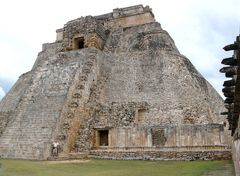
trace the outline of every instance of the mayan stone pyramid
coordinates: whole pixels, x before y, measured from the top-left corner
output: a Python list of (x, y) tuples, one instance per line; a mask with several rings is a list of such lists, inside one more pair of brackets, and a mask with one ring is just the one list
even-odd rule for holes
[(188, 59), (179, 52), (175, 45), (173, 40), (155, 19), (151, 9), (147, 6), (138, 5), (130, 7), (114, 9), (111, 13), (98, 16), (86, 16), (67, 22), (63, 28), (57, 30), (57, 38), (55, 42), (43, 44), (42, 50), (39, 54), (33, 67), (30, 71), (21, 75), (13, 87), (0, 103), (0, 157), (5, 158), (44, 159), (52, 159), (52, 142), (58, 141), (60, 146), (57, 158), (76, 158), (87, 157), (125, 159), (199, 159), (226, 158), (230, 156), (228, 148), (227, 131), (224, 117), (219, 114), (225, 110), (223, 100), (210, 84), (201, 76)]

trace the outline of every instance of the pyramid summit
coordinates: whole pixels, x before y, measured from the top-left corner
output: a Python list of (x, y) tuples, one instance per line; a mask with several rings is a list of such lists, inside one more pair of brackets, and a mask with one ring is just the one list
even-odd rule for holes
[[(138, 5), (129, 7), (115, 9), (110, 13), (104, 15), (83, 17), (67, 22), (62, 28), (57, 30), (56, 42), (43, 44), (43, 47), (30, 71), (21, 75), (13, 87), (0, 103), (0, 157), (5, 158), (37, 159), (72, 158), (87, 157), (121, 159), (200, 159), (229, 158), (230, 154), (228, 136), (224, 117), (219, 114), (224, 111), (224, 104), (222, 99), (209, 83), (201, 76), (188, 59), (179, 52), (170, 36), (155, 19), (151, 7)], [(56, 142), (60, 143), (57, 155), (53, 156), (52, 144)]]

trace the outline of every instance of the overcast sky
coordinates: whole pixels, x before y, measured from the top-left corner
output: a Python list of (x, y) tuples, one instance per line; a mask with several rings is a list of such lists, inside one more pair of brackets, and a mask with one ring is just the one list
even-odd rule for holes
[(223, 74), (219, 73), (219, 69), (223, 66), (220, 63), (222, 58), (232, 56), (231, 52), (227, 53), (222, 50), (222, 47), (233, 42), (239, 33), (240, 23), (240, 0), (126, 0), (128, 1), (120, 0), (64, 0), (5, 0), (0, 3), (0, 95), (0, 99), (4, 96), (21, 74), (30, 70), (36, 59), (38, 52), (40, 52), (43, 43), (50, 43), (55, 41), (55, 30), (62, 27), (67, 21), (88, 15), (99, 15), (111, 12), (113, 8), (118, 8), (141, 4), (148, 5), (152, 8), (156, 20), (161, 24), (163, 29), (167, 30), (174, 40), (176, 45), (182, 54), (189, 58), (197, 69), (215, 88), (221, 94), (222, 84), (225, 78)]

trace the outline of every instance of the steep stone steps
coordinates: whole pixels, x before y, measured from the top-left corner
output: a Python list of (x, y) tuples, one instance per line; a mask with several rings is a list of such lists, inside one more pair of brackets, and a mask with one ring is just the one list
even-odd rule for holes
[(68, 93), (62, 112), (61, 111), (60, 121), (57, 126), (58, 128), (55, 133), (54, 141), (59, 141), (62, 149), (62, 153), (59, 153), (59, 157), (65, 157), (69, 155), (69, 157), (78, 158), (82, 158), (81, 154), (69, 154), (73, 147), (77, 137), (79, 130), (79, 125), (85, 121), (84, 115), (88, 117), (88, 112), (85, 110), (84, 105), (89, 99), (90, 93), (90, 88), (96, 76), (97, 69), (96, 66), (96, 56), (98, 51), (94, 49), (89, 52), (89, 55), (87, 55), (83, 64), (82, 68), (78, 70), (70, 87)]
[[(64, 64), (60, 58), (56, 56), (52, 62), (52, 66), (46, 59), (46, 64), (48, 64), (51, 71), (50, 73), (48, 69), (44, 69), (45, 65), (41, 65), (35, 68), (37, 73), (32, 72), (33, 77), (30, 86), (25, 89), (25, 92), (12, 116), (14, 117), (8, 124), (6, 129), (0, 138), (0, 156), (4, 157), (13, 158), (44, 159), (50, 152), (50, 148), (52, 141), (52, 132), (56, 125), (65, 98), (65, 94), (68, 90), (68, 85), (71, 81), (73, 76), (77, 70), (78, 66), (76, 61), (66, 60)], [(61, 67), (54, 62), (60, 62), (61, 61)], [(64, 70), (69, 69), (67, 75)]]

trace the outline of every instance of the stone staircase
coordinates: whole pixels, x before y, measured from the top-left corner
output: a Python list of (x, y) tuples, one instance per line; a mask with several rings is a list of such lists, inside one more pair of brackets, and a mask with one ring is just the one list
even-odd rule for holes
[(72, 150), (79, 132), (79, 128), (86, 120), (89, 116), (89, 108), (85, 107), (85, 105), (89, 100), (90, 93), (90, 89), (93, 83), (97, 76), (96, 57), (98, 50), (94, 49), (91, 49), (86, 57), (82, 67), (79, 69), (75, 75), (74, 80), (71, 85), (69, 89), (63, 110), (62, 109), (60, 120), (57, 125), (57, 129), (54, 135), (54, 140), (59, 142), (61, 148), (60, 152), (58, 156), (59, 159), (70, 158), (74, 159), (77, 158), (84, 158), (88, 155), (84, 152), (80, 153), (71, 153)]
[[(28, 143), (27, 142), (25, 138), (24, 134), (28, 134), (33, 132), (32, 131), (28, 126), (29, 122), (30, 123), (26, 117), (26, 109), (27, 109), (32, 96), (33, 96), (31, 92), (33, 92), (33, 85), (26, 90), (24, 96), (20, 99), (19, 103), (15, 112), (12, 116), (16, 116), (15, 117), (8, 125), (8, 129), (7, 127), (6, 130), (2, 135), (0, 139), (0, 147), (1, 157), (4, 157), (15, 158), (16, 154), (18, 157), (16, 158), (21, 158), (21, 155), (24, 154), (24, 156), (31, 158), (34, 156), (34, 150), (30, 151), (27, 152), (26, 146), (24, 144)], [(30, 135), (32, 136), (28, 136), (28, 140), (33, 140), (34, 135)]]
[[(76, 62), (70, 60), (61, 60), (57, 55), (52, 58), (46, 58), (46, 63), (41, 64), (31, 71), (32, 78), (30, 86), (26, 87), (17, 107), (11, 116), (13, 117), (6, 129), (0, 137), (0, 156), (4, 158), (36, 159), (40, 160), (45, 159), (50, 155), (50, 148), (52, 141), (52, 133), (56, 126), (57, 119), (58, 119), (65, 100), (65, 95), (68, 90), (67, 86), (71, 80), (77, 69)], [(71, 68), (73, 70), (63, 70)], [(58, 64), (54, 62), (63, 62)], [(74, 62), (74, 69), (73, 67)]]

